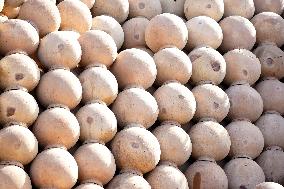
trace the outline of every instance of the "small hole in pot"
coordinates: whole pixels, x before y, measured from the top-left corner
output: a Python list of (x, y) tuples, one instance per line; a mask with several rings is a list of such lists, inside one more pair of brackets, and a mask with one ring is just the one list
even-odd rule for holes
[(266, 60), (266, 64), (270, 66), (273, 64), (273, 59), (271, 58), (267, 58)]

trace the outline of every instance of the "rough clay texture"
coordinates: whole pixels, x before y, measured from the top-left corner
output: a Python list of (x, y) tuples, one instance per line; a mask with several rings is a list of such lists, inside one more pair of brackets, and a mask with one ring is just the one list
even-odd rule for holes
[(0, 188), (7, 189), (32, 189), (32, 186), (30, 178), (26, 172), (21, 168), (17, 166), (13, 165), (0, 165), (0, 180), (5, 181), (0, 183)]
[(131, 49), (127, 49), (123, 51), (120, 52), (117, 57), (115, 62), (111, 68), (111, 72), (113, 73), (117, 80), (120, 88), (123, 89), (128, 86), (134, 85), (143, 87), (145, 89), (149, 88), (154, 82), (156, 78), (157, 72), (156, 65), (153, 58), (147, 53), (145, 51), (138, 49), (133, 48)]
[(40, 79), (40, 72), (38, 67), (35, 61), (25, 54), (24, 54), (17, 53), (6, 56), (0, 60), (0, 88), (3, 89), (19, 85), (25, 88), (29, 91), (33, 90), (37, 85)]
[(32, 124), (36, 119), (38, 117), (39, 109), (38, 105), (36, 101), (33, 96), (26, 92), (22, 90), (8, 90), (10, 91), (3, 92), (0, 96), (0, 124), (4, 125), (10, 122), (14, 122), (23, 123), (27, 124), (28, 126)]
[(186, 189), (190, 188), (188, 186), (187, 180), (184, 174), (177, 168), (170, 165), (159, 165), (152, 171), (149, 174), (146, 178), (147, 182), (150, 184), (152, 189)]
[(277, 14), (281, 15), (284, 9), (284, 1), (282, 0), (262, 1), (264, 0), (254, 0), (254, 2), (256, 10), (256, 14), (263, 12), (273, 12)]
[(257, 57), (260, 61), (261, 65), (261, 77), (275, 77), (279, 79), (283, 78), (284, 76), (284, 52), (279, 48), (275, 45), (271, 44), (264, 44), (259, 46), (252, 52), (257, 56)]
[(104, 189), (104, 188), (96, 184), (90, 183), (85, 183), (87, 184), (82, 184), (75, 188), (76, 189)]
[(105, 15), (106, 15), (110, 16), (116, 19), (119, 23), (123, 23), (127, 18), (129, 13), (129, 2), (124, 0), (96, 0), (94, 5), (92, 9), (91, 9), (94, 16)]
[(262, 183), (257, 185), (255, 189), (283, 189), (284, 187), (281, 185), (277, 183), (271, 182), (264, 182)]
[(2, 11), (0, 12), (6, 16), (10, 19), (18, 18), (16, 17), (18, 16), (20, 9), (20, 7), (16, 7), (8, 6), (5, 2), (5, 6), (4, 6)]
[(96, 0), (82, 0), (80, 1), (87, 5), (88, 8), (91, 9), (93, 7)]
[(159, 15), (158, 15), (151, 19), (150, 22), (147, 27), (145, 33), (145, 37), (146, 43), (150, 49), (154, 52), (158, 52), (160, 49), (171, 46), (178, 47), (176, 48), (182, 49), (184, 48), (187, 42), (188, 37), (188, 33), (187, 28), (185, 24), (181, 18), (175, 15), (168, 13), (164, 13)]
[(284, 163), (283, 165), (284, 157), (284, 153), (282, 149), (278, 147), (272, 147), (269, 149), (268, 147), (268, 150), (263, 152), (257, 159), (256, 161), (260, 166), (263, 170), (266, 178), (266, 181), (280, 183), (278, 184), (284, 185)]
[(35, 52), (39, 44), (39, 36), (36, 29), (29, 23), (26, 21), (18, 19), (10, 19), (0, 24), (0, 29), (1, 36), (0, 41), (0, 52), (3, 56), (4, 55), (12, 51), (16, 51), (17, 50), (26, 52), (27, 54), (31, 54)]
[(0, 160), (3, 161), (16, 161), (22, 164), (23, 165), (25, 165), (31, 162), (36, 156), (38, 152), (38, 142), (33, 133), (28, 129), (22, 126), (18, 125), (11, 125), (13, 126), (6, 127), (0, 130), (0, 146), (1, 150), (0, 155)]
[(152, 50), (144, 46), (135, 46), (137, 47), (133, 47), (141, 50), (142, 50), (146, 52), (152, 57), (154, 57), (154, 53), (151, 51)]
[(136, 17), (126, 21), (122, 26), (124, 33), (124, 42), (123, 46), (125, 49), (134, 48), (138, 46), (146, 46), (145, 35), (146, 28), (150, 21), (146, 18), (142, 17)]
[(109, 34), (114, 40), (118, 49), (120, 49), (124, 42), (124, 32), (121, 25), (113, 18), (111, 16), (101, 15), (102, 16), (97, 16), (92, 19), (92, 30), (101, 30)]
[(97, 30), (90, 30), (81, 35), (79, 39), (78, 39), (82, 49), (82, 55), (80, 64), (83, 66), (87, 66), (91, 64), (103, 64), (108, 67), (113, 63), (116, 58), (117, 54), (117, 48), (115, 43), (113, 39), (110, 35), (103, 31)]
[(186, 24), (188, 31), (188, 39), (186, 47), (186, 50), (190, 51), (192, 49), (202, 46), (209, 46), (213, 48), (213, 49), (217, 49), (221, 44), (223, 39), (223, 35), (222, 30), (218, 23), (213, 19), (209, 17), (205, 16), (199, 16), (193, 18), (186, 22)]
[[(42, 76), (38, 86), (37, 89), (37, 96), (39, 101), (43, 106), (47, 107), (48, 105), (55, 104), (61, 104), (66, 106), (70, 109), (72, 109), (76, 107), (80, 102), (82, 97), (82, 88), (81, 84), (79, 80), (72, 72), (62, 69), (56, 69), (50, 71), (46, 73)], [(53, 84), (56, 83), (56, 85)]]
[(201, 82), (205, 81), (209, 81), (216, 85), (219, 85), (223, 80), (225, 76), (226, 72), (226, 63), (222, 55), (217, 51), (212, 48), (208, 47), (199, 47), (190, 52), (189, 55), (188, 55), (192, 63), (192, 73), (191, 80), (190, 80), (192, 84), (196, 85)]
[(192, 164), (191, 164), (187, 170), (186, 169), (185, 175), (187, 179), (189, 187), (189, 189), (202, 189), (227, 189), (228, 187), (228, 180), (226, 175), (223, 169), (214, 162), (208, 161), (197, 161)]
[(239, 16), (229, 16), (220, 21), (220, 25), (222, 29), (223, 33), (223, 40), (221, 45), (220, 48), (221, 51), (226, 52), (237, 48), (251, 50), (253, 47), (256, 41), (256, 29), (255, 29), (253, 24), (247, 19), (243, 17)]
[(43, 147), (55, 145), (62, 146), (66, 147), (68, 149), (75, 145), (79, 138), (80, 132), (80, 126), (75, 116), (67, 109), (58, 107), (53, 107), (55, 108), (50, 108), (41, 113), (35, 123), (33, 128), (33, 132), (38, 140), (40, 145), (45, 146)]
[(8, 20), (8, 17), (2, 13), (0, 13), (0, 23), (2, 23)]
[(261, 65), (259, 59), (251, 52), (245, 49), (234, 49), (224, 54), (224, 58), (226, 62), (227, 67), (226, 71), (226, 75), (224, 81), (227, 85), (230, 85), (238, 81), (246, 82), (252, 85), (258, 80), (261, 74)]
[(259, 156), (263, 149), (264, 145), (264, 138), (262, 134), (260, 129), (253, 124), (249, 122), (244, 120), (239, 120), (241, 121), (234, 121), (227, 125), (226, 128), (230, 137), (231, 143), (230, 151), (229, 153), (230, 157), (234, 157), (247, 156), (253, 159), (254, 159)]
[(162, 9), (162, 12), (165, 13), (171, 13), (177, 15), (181, 17), (184, 17), (184, 6), (185, 0), (173, 0), (175, 1), (169, 0), (160, 0), (161, 5)]
[(5, 1), (5, 5), (13, 7), (18, 7), (24, 3), (24, 0), (5, 0), (4, 3)]
[(222, 89), (215, 85), (209, 84), (201, 84), (192, 89), (192, 92), (195, 98), (197, 107), (194, 116), (194, 118), (198, 120), (202, 118), (212, 118), (220, 122), (226, 117), (229, 111), (230, 106), (229, 99), (227, 95)]
[(80, 125), (80, 140), (83, 141), (99, 141), (105, 143), (109, 142), (115, 135), (117, 131), (117, 122), (116, 118), (114, 114), (106, 105), (98, 103), (93, 103), (85, 105), (77, 111), (76, 116)]
[(156, 137), (149, 131), (143, 128), (137, 127), (129, 127), (117, 133), (115, 137), (112, 142), (111, 150), (115, 158), (116, 162), (118, 168), (124, 170), (134, 170), (142, 173), (143, 174), (148, 172), (154, 169), (158, 163), (160, 159), (161, 152), (159, 143)]
[(255, 89), (251, 87), (247, 84), (237, 84), (230, 87), (225, 91), (227, 94), (229, 98), (230, 102), (230, 109), (229, 111), (228, 118), (232, 120), (235, 119), (240, 119), (245, 118), (250, 120), (251, 122), (255, 122), (261, 115), (263, 111), (263, 101), (260, 95)]
[(128, 172), (117, 175), (113, 178), (106, 188), (107, 189), (145, 189), (151, 189), (151, 187), (147, 181), (142, 177), (134, 173)]
[(224, 13), (224, 4), (223, 0), (202, 0), (204, 1), (196, 0), (186, 0), (184, 6), (184, 11), (185, 15), (188, 20), (194, 17), (201, 16), (206, 16), (210, 17), (215, 20), (218, 21), (221, 19)]
[(48, 34), (43, 38), (41, 40), (38, 50), (38, 57), (40, 61), (45, 67), (49, 69), (53, 67), (59, 66), (71, 69), (76, 68), (79, 63), (81, 59), (82, 52), (81, 47), (77, 39), (73, 36), (77, 34), (77, 33), (70, 31), (57, 31)]
[(83, 92), (82, 95), (82, 100), (85, 104), (86, 103), (93, 100), (100, 100), (109, 105), (116, 99), (118, 92), (118, 85), (117, 81), (115, 77), (110, 71), (103, 67), (92, 67), (85, 70), (79, 75), (79, 79), (81, 83)]
[(244, 158), (235, 158), (237, 159), (233, 159), (226, 164), (224, 168), (224, 170), (228, 178), (229, 188), (232, 189), (243, 189), (241, 188), (250, 189), (255, 189), (256, 185), (265, 182), (265, 176), (262, 169), (261, 168), (257, 163), (250, 159)]
[(20, 9), (18, 18), (20, 19), (27, 20), (33, 23), (38, 30), (40, 36), (42, 37), (51, 32), (56, 31), (60, 28), (61, 19), (59, 11), (55, 4), (52, 1), (48, 0), (28, 0), (30, 1), (25, 1), (25, 2), (21, 7)]
[(237, 0), (239, 1), (231, 0), (224, 0), (224, 17), (232, 16), (236, 15), (237, 16), (241, 16), (245, 18), (250, 19), (253, 17), (255, 10), (254, 0)]
[(190, 129), (189, 134), (192, 144), (192, 156), (196, 159), (203, 157), (211, 158), (217, 161), (224, 159), (229, 153), (230, 149), (231, 143), (230, 137), (227, 131), (223, 126), (216, 122), (212, 121), (203, 121), (196, 124)]
[(150, 127), (154, 124), (157, 119), (159, 112), (158, 105), (154, 97), (149, 93), (143, 89), (137, 88), (130, 88), (125, 90), (118, 94), (118, 96), (112, 106), (112, 110), (113, 112), (116, 116), (118, 123), (119, 126), (124, 127), (132, 123), (134, 123), (143, 125), (143, 127), (148, 128)]
[(34, 185), (39, 188), (45, 188), (54, 187), (59, 189), (63, 189), (72, 188), (76, 183), (78, 176), (78, 167), (76, 162), (72, 155), (67, 151), (63, 149), (57, 148), (52, 148), (43, 151), (39, 154), (37, 156), (34, 160), (31, 165), (30, 171), (30, 175)]
[(60, 13), (61, 19), (60, 29), (63, 30), (72, 30), (76, 31), (80, 33), (83, 33), (91, 29), (92, 25), (92, 16), (90, 11), (86, 4), (80, 1), (76, 0), (65, 0), (60, 3), (57, 6)]
[[(160, 160), (163, 161), (168, 161), (175, 164), (179, 166), (183, 164), (187, 161), (191, 154), (192, 150), (192, 144), (189, 136), (178, 124), (172, 123), (168, 122), (170, 123), (165, 123), (158, 127), (152, 132), (158, 140), (160, 145), (161, 151), (161, 155)], [(171, 187), (174, 188), (176, 187)]]
[(262, 98), (263, 100), (264, 107), (264, 111), (268, 111), (273, 110), (279, 112), (280, 114), (284, 114), (284, 83), (283, 83), (278, 80), (274, 78), (269, 78), (262, 81), (256, 85), (256, 89)]
[(112, 179), (115, 173), (116, 169), (115, 160), (112, 154), (109, 149), (105, 146), (101, 144), (97, 143), (89, 143), (79, 147), (77, 151), (75, 152), (74, 157), (75, 158), (79, 168), (79, 179), (82, 183), (82, 181), (93, 180), (99, 182), (99, 184), (105, 185), (107, 183)]
[(267, 42), (275, 43), (278, 47), (281, 47), (284, 43), (284, 35), (283, 31), (284, 25), (284, 19), (279, 15), (275, 13), (271, 12), (263, 12), (254, 16), (251, 20), (251, 21), (255, 28), (257, 32), (256, 37), (257, 43), (259, 44)]
[(275, 112), (267, 112), (261, 116), (255, 123), (262, 133), (263, 134), (265, 147), (274, 146), (278, 146), (284, 149), (284, 138), (283, 140), (284, 132), (284, 119), (282, 116)]
[(176, 48), (172, 47), (168, 48), (165, 48), (157, 52), (154, 56), (154, 60), (157, 67), (157, 76), (155, 82), (157, 85), (161, 85), (167, 81), (172, 80), (178, 81), (182, 84), (186, 84), (190, 78), (192, 74), (192, 65), (190, 60), (188, 56), (182, 51)]
[(129, 2), (129, 18), (140, 17), (145, 17), (149, 19), (153, 18), (153, 17), (162, 13), (162, 9), (161, 5), (160, 0), (128, 0)]
[(196, 111), (196, 102), (194, 96), (190, 90), (186, 87), (177, 82), (171, 82), (161, 86), (161, 87), (156, 90), (153, 96), (154, 96), (158, 104), (159, 110), (159, 115), (158, 119), (161, 121), (169, 121), (169, 120), (178, 122), (179, 124), (183, 124), (189, 122), (193, 117)]

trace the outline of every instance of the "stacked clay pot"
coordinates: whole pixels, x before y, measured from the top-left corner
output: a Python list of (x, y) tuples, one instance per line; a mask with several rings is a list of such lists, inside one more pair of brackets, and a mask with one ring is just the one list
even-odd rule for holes
[[(27, 55), (34, 52), (38, 45), (39, 37), (32, 25), (25, 21), (17, 19), (10, 19), (1, 24), (1, 33), (6, 37), (12, 39), (7, 42), (1, 43), (0, 52), (4, 56), (0, 61), (0, 70), (1, 74), (0, 81), (0, 88), (5, 91), (0, 96), (0, 124), (4, 126), (0, 131), (0, 145), (1, 149), (0, 156), (0, 164), (1, 168), (0, 175), (0, 180), (5, 180), (5, 182), (1, 182), (1, 187), (9, 189), (11, 188), (20, 189), (31, 189), (32, 187), (30, 176), (25, 171), (24, 166), (30, 163), (36, 156), (38, 152), (38, 141), (32, 132), (28, 129), (38, 117), (39, 109), (38, 105), (34, 97), (29, 92), (33, 90), (38, 84), (40, 77), (40, 72), (36, 63)], [(23, 41), (21, 43), (12, 43), (17, 40)], [(19, 32), (22, 35), (18, 36)]]
[[(76, 188), (103, 188), (114, 176), (116, 169), (116, 164), (112, 152), (104, 145), (113, 139), (117, 131), (117, 121), (115, 115), (108, 107), (116, 99), (118, 92), (118, 84), (116, 79), (112, 73), (106, 68), (114, 63), (112, 62), (116, 57), (116, 46), (114, 40), (108, 34), (103, 31), (95, 30), (90, 30), (89, 34), (86, 33), (81, 36), (81, 43), (85, 43), (85, 40), (99, 40), (102, 35), (106, 40), (110, 40), (113, 47), (111, 53), (105, 51), (101, 56), (93, 57), (87, 53), (93, 53), (89, 50), (85, 51), (86, 57), (92, 57), (92, 60), (88, 60), (91, 64), (88, 63), (83, 72), (79, 75), (79, 79), (82, 85), (83, 92), (82, 95), (82, 102), (86, 104), (77, 111), (76, 116), (80, 125), (80, 140), (84, 143), (74, 152), (74, 157), (78, 163), (79, 171), (79, 180), (81, 185)], [(103, 46), (104, 41), (97, 41), (102, 43)]]
[(146, 130), (154, 124), (157, 119), (159, 111), (157, 103), (154, 97), (144, 89), (148, 89), (154, 83), (157, 73), (156, 65), (152, 57), (146, 52), (142, 50), (134, 48), (124, 50), (119, 53), (116, 60), (111, 68), (111, 70), (117, 80), (119, 88), (122, 90), (118, 95), (112, 106), (112, 110), (116, 116), (118, 124), (122, 130), (116, 134), (111, 144), (111, 150), (116, 161), (117, 166), (120, 170), (120, 174), (114, 177), (114, 179), (108, 184), (107, 188), (113, 188), (117, 189), (128, 188), (134, 189), (139, 188), (151, 188), (147, 181), (143, 178), (143, 174), (147, 173), (155, 168), (159, 161), (161, 152), (159, 143), (157, 139), (150, 131)]

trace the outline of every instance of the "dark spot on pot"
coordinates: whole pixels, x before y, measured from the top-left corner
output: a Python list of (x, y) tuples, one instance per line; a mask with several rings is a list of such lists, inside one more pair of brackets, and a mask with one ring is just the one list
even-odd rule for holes
[(180, 99), (184, 99), (185, 97), (182, 95), (178, 95), (179, 100)]
[(144, 9), (145, 8), (145, 4), (143, 3), (139, 3), (138, 5), (140, 9)]
[(16, 73), (18, 74), (15, 74), (15, 79), (18, 81), (23, 79), (24, 78), (24, 74), (20, 73)]
[(132, 147), (137, 149), (138, 147), (139, 149), (139, 144), (135, 143), (132, 143), (131, 145)]
[(139, 34), (135, 34), (134, 37), (136, 40), (139, 40), (140, 37)]
[(200, 172), (198, 172), (194, 175), (193, 182), (193, 189), (201, 189), (201, 176)]
[(248, 75), (248, 71), (247, 70), (243, 70), (243, 73), (246, 77)]
[(219, 104), (215, 102), (212, 104), (214, 104), (214, 108), (217, 109), (219, 108)]
[(190, 55), (190, 59), (192, 63), (193, 62), (202, 56), (200, 55), (193, 54), (195, 55)]
[(270, 66), (273, 64), (273, 59), (271, 58), (267, 58), (266, 60), (266, 64)]
[(60, 50), (60, 51), (64, 49), (64, 45), (63, 44), (59, 44), (58, 46), (58, 50)]
[(247, 189), (247, 187), (242, 185), (241, 184), (240, 189)]
[(208, 8), (210, 9), (212, 7), (211, 4), (209, 4), (205, 7)]
[(92, 124), (93, 122), (93, 118), (91, 117), (87, 117), (87, 123)]
[(8, 107), (7, 109), (6, 116), (9, 117), (14, 115), (16, 110), (16, 109), (12, 107)]
[(214, 71), (217, 72), (220, 70), (220, 66), (219, 62), (215, 61), (213, 62), (211, 62), (211, 66)]

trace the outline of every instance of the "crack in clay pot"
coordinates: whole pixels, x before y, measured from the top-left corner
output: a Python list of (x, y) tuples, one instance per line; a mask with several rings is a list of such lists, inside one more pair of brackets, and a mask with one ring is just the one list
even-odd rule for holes
[(273, 64), (273, 59), (271, 58), (267, 58), (266, 60), (266, 64), (270, 66), (274, 65)]

